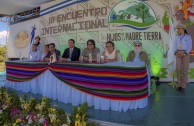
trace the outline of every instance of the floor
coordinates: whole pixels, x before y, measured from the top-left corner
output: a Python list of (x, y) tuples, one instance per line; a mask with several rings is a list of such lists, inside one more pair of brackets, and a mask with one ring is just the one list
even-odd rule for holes
[[(93, 108), (89, 108), (89, 114), (91, 119), (99, 120), (102, 121), (106, 122), (106, 125), (106, 126), (110, 125), (111, 126), (116, 123), (122, 125), (148, 126), (194, 126), (194, 84), (189, 84), (185, 92), (185, 93), (177, 91), (166, 83), (162, 83), (158, 86), (157, 87), (157, 91), (155, 95), (150, 97), (149, 100), (149, 104), (146, 108), (134, 110), (129, 110), (126, 112), (104, 111), (100, 110), (96, 110)], [(72, 113), (72, 105), (70, 104), (66, 104), (56, 101), (52, 100), (52, 104), (57, 104), (58, 107), (63, 108), (68, 113)], [(0, 73), (0, 86), (3, 86), (5, 83), (5, 73)], [(42, 96), (29, 93), (27, 95), (29, 96), (41, 98), (41, 97)], [(26, 94), (19, 91), (17, 92), (21, 95)]]

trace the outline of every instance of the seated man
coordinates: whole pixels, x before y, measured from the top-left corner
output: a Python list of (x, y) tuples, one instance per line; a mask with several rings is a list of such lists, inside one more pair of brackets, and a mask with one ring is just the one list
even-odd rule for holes
[(37, 49), (37, 44), (33, 44), (32, 46), (32, 50), (30, 51), (29, 58), (30, 61), (40, 61), (41, 59), (41, 55), (39, 51)]
[(80, 53), (80, 49), (76, 47), (75, 46), (75, 41), (72, 39), (71, 38), (68, 42), (68, 44), (69, 48), (65, 49), (65, 50), (62, 56), (62, 61), (79, 61)]
[(46, 56), (45, 55), (44, 61), (49, 62), (50, 60), (50, 56), (53, 55), (54, 52), (56, 55), (56, 60), (59, 61), (59, 59), (60, 55), (61, 55), (59, 50), (55, 49), (55, 44), (54, 43), (50, 43), (49, 46), (49, 51)]
[(127, 58), (127, 61), (136, 62), (141, 62), (141, 61), (145, 62), (146, 66), (150, 67), (148, 66), (150, 66), (150, 61), (146, 52), (144, 51), (142, 51), (142, 43), (138, 40), (136, 41), (134, 41), (134, 48), (135, 46), (134, 50), (130, 51)]

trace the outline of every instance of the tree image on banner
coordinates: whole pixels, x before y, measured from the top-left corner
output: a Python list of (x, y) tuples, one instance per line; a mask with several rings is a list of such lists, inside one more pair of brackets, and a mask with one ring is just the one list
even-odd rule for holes
[(142, 1), (136, 0), (124, 0), (114, 6), (110, 12), (109, 17), (109, 23), (116, 23), (120, 24), (120, 27), (129, 27), (138, 30), (144, 30), (150, 27), (158, 21), (154, 12), (149, 6), (149, 5)]
[(148, 18), (151, 18), (151, 16), (149, 12), (149, 8), (143, 4), (141, 4), (136, 8), (137, 14), (137, 19), (140, 18), (142, 19), (142, 23), (143, 23), (147, 22), (144, 20), (151, 20)]

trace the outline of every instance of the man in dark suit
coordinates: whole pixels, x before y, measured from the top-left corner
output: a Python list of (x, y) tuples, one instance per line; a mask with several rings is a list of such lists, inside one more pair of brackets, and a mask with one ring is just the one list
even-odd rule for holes
[(68, 43), (69, 48), (65, 49), (65, 50), (62, 56), (62, 61), (79, 61), (80, 53), (80, 49), (76, 47), (75, 48), (75, 43), (74, 39), (70, 39), (69, 38)]

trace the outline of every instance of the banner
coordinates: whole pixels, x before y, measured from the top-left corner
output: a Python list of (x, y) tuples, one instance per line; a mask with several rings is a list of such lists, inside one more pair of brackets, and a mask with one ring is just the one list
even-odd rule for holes
[[(151, 74), (159, 77), (169, 82), (169, 75), (167, 68), (167, 64), (169, 44), (169, 29), (170, 31), (169, 17), (172, 17), (172, 21), (175, 28), (175, 34), (176, 32), (176, 26), (180, 23), (185, 25), (188, 33), (192, 35), (193, 45), (190, 55), (191, 61), (190, 67), (194, 67), (194, 35), (194, 17), (193, 0), (184, 0), (180, 1), (176, 0), (103, 0), (57, 0), (41, 5), (40, 15), (36, 33), (41, 36), (41, 40), (47, 43), (56, 43), (56, 48), (60, 50), (62, 54), (68, 46), (68, 39), (74, 39), (78, 48), (85, 49), (87, 40), (94, 39), (96, 43), (96, 47), (100, 48), (101, 54), (105, 49), (105, 43), (112, 40), (115, 44), (115, 49), (120, 51), (125, 60), (130, 50), (134, 50), (133, 41), (138, 40), (142, 41), (143, 46), (142, 50), (147, 52), (151, 62)], [(28, 34), (34, 24), (32, 20), (32, 23), (25, 24), (25, 21), (12, 27), (15, 28), (10, 28), (10, 32), (14, 31), (11, 35), (10, 45), (8, 47), (15, 50), (15, 45), (11, 48), (14, 38), (23, 27), (29, 26)], [(15, 57), (21, 52), (24, 54), (21, 48), (18, 50), (9, 52), (8, 56)], [(189, 78), (194, 80), (194, 69), (189, 69)]]

